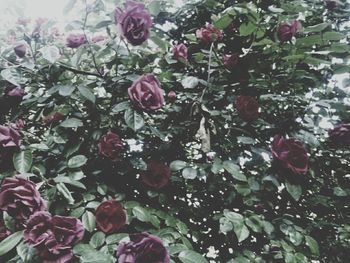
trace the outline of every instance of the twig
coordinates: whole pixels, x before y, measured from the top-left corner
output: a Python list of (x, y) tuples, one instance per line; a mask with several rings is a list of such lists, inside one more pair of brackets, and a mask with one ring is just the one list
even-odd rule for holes
[(90, 72), (77, 69), (66, 66), (62, 64), (59, 64), (59, 67), (66, 70), (70, 71), (77, 74), (88, 75), (95, 76), (103, 79), (103, 76), (100, 74), (94, 72)]
[[(214, 42), (212, 42), (210, 48), (209, 54), (208, 69), (207, 86), (209, 86), (210, 77), (211, 73), (211, 68), (212, 56), (214, 44)], [(203, 100), (203, 98), (205, 93), (207, 89), (207, 88), (206, 86), (203, 90), (203, 91), (199, 100), (201, 103)]]

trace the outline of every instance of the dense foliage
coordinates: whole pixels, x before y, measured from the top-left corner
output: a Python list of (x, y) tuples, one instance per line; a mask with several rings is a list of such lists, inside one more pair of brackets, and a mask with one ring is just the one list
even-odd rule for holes
[(350, 251), (350, 129), (349, 70), (349, 4), (344, 0), (253, 0), (205, 0), (175, 8), (172, 1), (154, 0), (145, 3), (101, 0), (71, 0), (64, 12), (78, 15), (62, 29), (50, 19), (29, 20), (22, 16), (1, 38), (0, 157), (1, 184), (0, 189), (0, 262), (120, 262), (164, 263), (247, 262), (347, 262)]

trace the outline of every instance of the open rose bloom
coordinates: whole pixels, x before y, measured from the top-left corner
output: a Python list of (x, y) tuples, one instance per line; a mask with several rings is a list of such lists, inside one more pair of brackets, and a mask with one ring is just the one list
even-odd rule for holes
[(135, 46), (140, 45), (148, 39), (150, 35), (150, 29), (152, 25), (152, 20), (150, 15), (145, 8), (144, 4), (138, 2), (132, 1), (126, 1), (124, 9), (116, 8), (115, 13), (115, 19), (117, 26), (118, 30), (122, 36), (126, 38), (129, 43)]

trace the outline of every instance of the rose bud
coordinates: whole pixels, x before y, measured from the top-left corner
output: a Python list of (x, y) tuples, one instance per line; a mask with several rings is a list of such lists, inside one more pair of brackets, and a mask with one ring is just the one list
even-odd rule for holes
[(223, 58), (223, 63), (226, 68), (230, 69), (234, 68), (237, 64), (239, 59), (239, 54), (237, 53), (233, 53), (235, 54), (230, 55), (232, 54), (225, 54)]
[(211, 24), (207, 24), (205, 28), (198, 29), (196, 32), (196, 36), (201, 42), (208, 43), (217, 41), (222, 39), (223, 38), (223, 34), (222, 31), (216, 28)]
[(72, 48), (77, 48), (82, 45), (86, 43), (88, 43), (87, 42), (86, 38), (84, 34), (71, 34), (73, 33), (69, 34), (67, 38), (66, 39), (66, 46)]
[(62, 263), (69, 262), (73, 257), (72, 247), (83, 239), (84, 233), (84, 228), (80, 220), (72, 217), (58, 216), (53, 216), (48, 212), (40, 211), (31, 216), (27, 222), (27, 226), (24, 232), (24, 239), (27, 243), (35, 248), (38, 256), (42, 260), (39, 262), (48, 263)]
[(259, 115), (259, 105), (257, 101), (254, 97), (248, 96), (238, 96), (236, 99), (235, 103), (238, 114), (241, 118), (247, 121), (251, 121), (257, 119)]
[(329, 137), (331, 141), (337, 144), (342, 145), (350, 145), (350, 125), (342, 123), (337, 125), (332, 129), (328, 131)]
[(140, 45), (148, 39), (150, 35), (150, 29), (152, 25), (152, 20), (150, 15), (145, 8), (144, 4), (132, 1), (126, 1), (125, 5), (125, 9), (116, 8), (115, 13), (115, 19), (117, 26), (117, 28), (121, 35), (126, 38), (129, 43), (135, 46)]
[(18, 86), (11, 85), (7, 87), (5, 91), (5, 94), (10, 97), (14, 97), (17, 98), (22, 99), (25, 94), (26, 94), (24, 90), (23, 88), (22, 90), (22, 88)]
[(126, 223), (127, 216), (122, 206), (118, 201), (114, 200), (109, 200), (101, 203), (96, 210), (96, 224), (99, 229), (105, 233), (112, 234), (110, 233), (116, 232), (122, 228)]
[(167, 95), (168, 99), (173, 102), (174, 101), (176, 100), (177, 96), (175, 92), (176, 91), (169, 91), (169, 93)]
[(98, 36), (94, 36), (91, 41), (94, 43), (100, 42), (105, 40), (106, 38), (107, 40), (107, 37), (102, 35), (96, 35)]
[(7, 177), (4, 179), (0, 188), (0, 209), (7, 212), (11, 216), (17, 220), (21, 223), (25, 223), (26, 219), (33, 214), (38, 211), (42, 211), (47, 209), (46, 201), (42, 199), (42, 198), (36, 187), (35, 183), (31, 181), (20, 175), (13, 177)]
[(286, 23), (284, 23), (279, 26), (277, 30), (277, 34), (278, 38), (282, 43), (288, 41), (290, 41), (300, 29), (301, 27), (301, 25), (299, 21), (296, 20), (291, 23), (292, 24)]
[(112, 161), (116, 161), (120, 159), (120, 154), (123, 150), (123, 146), (122, 142), (120, 138), (117, 134), (110, 132), (108, 132), (108, 133), (102, 136), (97, 146), (100, 154), (111, 159)]
[(157, 263), (170, 263), (170, 257), (161, 239), (153, 235), (146, 233), (140, 233), (136, 234), (130, 234), (130, 242), (126, 243), (121, 243), (117, 249), (117, 253), (118, 263), (134, 263), (138, 262)]
[(188, 48), (182, 43), (174, 46), (172, 51), (173, 53), (173, 57), (177, 60), (184, 59), (182, 60), (187, 60), (188, 58)]
[(128, 90), (128, 94), (131, 101), (139, 108), (148, 111), (154, 111), (161, 108), (164, 104), (163, 90), (160, 87), (160, 83), (156, 77), (152, 74), (147, 74), (142, 76), (133, 82), (132, 86)]
[(0, 146), (5, 147), (3, 148), (12, 147), (18, 147), (21, 145), (21, 141), (22, 137), (18, 130), (12, 127), (11, 127), (0, 125)]
[(23, 43), (22, 43), (18, 45), (14, 48), (14, 50), (15, 54), (20, 58), (22, 58), (26, 55), (27, 45)]
[(61, 120), (63, 119), (64, 115), (62, 113), (58, 112), (54, 112), (52, 115), (48, 116), (44, 116), (43, 119), (42, 118), (44, 124), (47, 125), (51, 124), (56, 123)]
[(308, 156), (306, 150), (301, 142), (294, 139), (286, 139), (279, 135), (276, 135), (272, 141), (271, 150), (274, 158), (278, 160), (283, 166), (292, 172), (296, 174), (306, 174), (308, 170)]
[(141, 181), (146, 185), (153, 189), (158, 190), (166, 186), (169, 182), (171, 175), (171, 171), (169, 167), (163, 162), (152, 160), (150, 160), (147, 164), (147, 170), (141, 173), (140, 176)]

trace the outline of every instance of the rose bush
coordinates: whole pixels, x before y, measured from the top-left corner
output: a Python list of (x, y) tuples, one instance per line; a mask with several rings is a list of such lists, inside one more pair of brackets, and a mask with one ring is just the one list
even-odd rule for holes
[[(1, 50), (0, 63), (0, 262), (45, 262), (164, 263), (301, 262), (347, 262), (350, 247), (349, 178), (349, 78), (349, 5), (346, 1), (302, 0), (298, 1), (254, 0), (185, 1), (181, 7), (173, 6), (173, 1), (157, 0), (143, 1), (71, 0), (64, 11), (72, 18), (63, 25), (51, 19), (28, 19), (19, 14), (20, 19), (0, 31)], [(26, 52), (22, 58), (15, 49), (20, 42), (26, 45)]]

